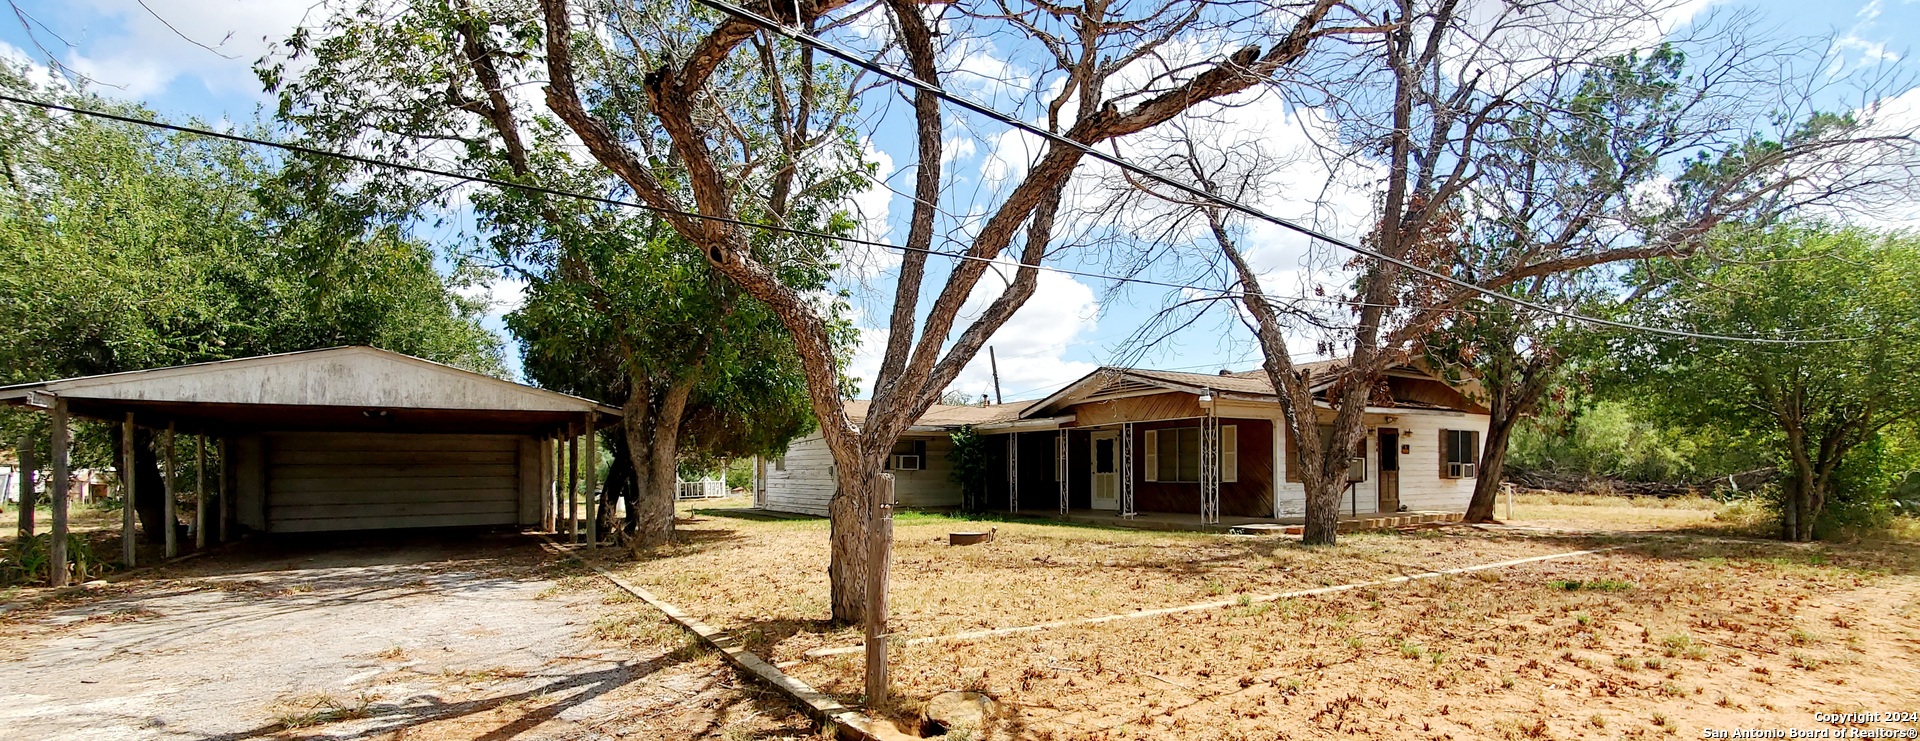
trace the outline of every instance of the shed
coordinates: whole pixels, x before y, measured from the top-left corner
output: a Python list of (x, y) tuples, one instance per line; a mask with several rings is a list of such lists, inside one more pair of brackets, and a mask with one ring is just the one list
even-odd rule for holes
[(536, 526), (546, 521), (555, 479), (555, 442), (618, 419), (618, 408), (372, 347), (350, 346), (0, 387), (0, 402), (53, 409), (59, 446), (66, 414), (125, 424), (130, 442), (132, 425), (206, 436), (224, 445), (224, 482), (230, 485), (232, 509), (220, 511), (251, 530), (276, 533), (456, 526)]

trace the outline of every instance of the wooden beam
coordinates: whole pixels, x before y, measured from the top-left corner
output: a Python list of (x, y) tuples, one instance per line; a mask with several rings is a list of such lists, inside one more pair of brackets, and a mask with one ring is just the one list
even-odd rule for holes
[(126, 414), (122, 427), (120, 475), (123, 501), (121, 518), (122, 556), (123, 565), (130, 569), (137, 565), (136, 510), (135, 439), (134, 415), (130, 412)]
[(878, 474), (875, 490), (875, 500), (870, 520), (868, 565), (867, 610), (865, 630), (866, 661), (865, 684), (868, 708), (876, 708), (886, 702), (889, 691), (888, 666), (888, 612), (889, 564), (893, 533), (894, 475), (889, 473)]
[(207, 513), (208, 498), (205, 483), (206, 453), (206, 438), (204, 434), (196, 434), (196, 470), (195, 485), (196, 507), (194, 529), (196, 550), (204, 550), (207, 545), (206, 531), (208, 522)]
[(588, 550), (596, 549), (598, 543), (596, 482), (597, 466), (597, 431), (594, 424), (594, 413), (588, 412), (586, 416), (586, 460), (584, 478), (585, 506), (587, 545)]
[(174, 476), (177, 471), (175, 453), (175, 422), (169, 421), (164, 438), (164, 463), (162, 492), (163, 496), (164, 558), (172, 559), (178, 555), (177, 531), (177, 518), (174, 485)]
[(70, 484), (69, 461), (70, 432), (66, 399), (56, 396), (50, 410), (52, 432), (51, 449), (51, 496), (52, 530), (49, 550), (51, 587), (65, 587), (69, 581), (69, 568), (67, 547), (68, 529), (68, 500)]
[(19, 538), (32, 538), (37, 527), (35, 519), (37, 463), (36, 446), (31, 436), (22, 434), (16, 449), (19, 466), (19, 474), (18, 478), (19, 492), (18, 532)]

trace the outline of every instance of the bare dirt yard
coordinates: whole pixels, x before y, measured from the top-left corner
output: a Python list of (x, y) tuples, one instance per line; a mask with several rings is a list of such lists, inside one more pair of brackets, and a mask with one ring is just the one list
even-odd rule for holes
[(241, 546), (104, 586), (58, 593), (15, 591), (0, 622), (0, 739), (314, 738), (318, 739), (813, 738), (811, 724), (782, 700), (739, 676), (647, 607), (587, 576), (578, 561), (547, 552), (532, 538), (515, 535), (379, 535)]
[[(924, 699), (945, 690), (976, 689), (999, 699), (1000, 716), (970, 738), (1100, 739), (1451, 738), (1700, 738), (1707, 729), (1836, 729), (1815, 712), (1920, 711), (1920, 541), (1895, 535), (1858, 543), (1795, 545), (1750, 538), (1709, 502), (1523, 497), (1512, 525), (1356, 534), (1333, 548), (1306, 548), (1282, 538), (1161, 533), (905, 514), (898, 522), (893, 577), (896, 701), (878, 711), (907, 727)], [(684, 544), (645, 562), (607, 562), (629, 579), (745, 641), (791, 674), (852, 704), (861, 700), (860, 655), (834, 652), (860, 643), (857, 629), (827, 625), (827, 524), (820, 520), (769, 519), (723, 505), (687, 511)], [(941, 640), (956, 633), (1093, 618), (1197, 603), (1206, 608), (964, 640)], [(1284, 594), (1537, 557), (1544, 560), (1309, 595)], [(947, 547), (948, 531), (999, 528), (992, 545)], [(1920, 724), (1902, 722), (1856, 727), (1905, 730)]]

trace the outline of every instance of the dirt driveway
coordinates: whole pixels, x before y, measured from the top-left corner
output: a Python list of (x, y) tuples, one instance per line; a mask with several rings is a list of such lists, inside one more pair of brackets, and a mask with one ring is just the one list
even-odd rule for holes
[(251, 545), (64, 599), (0, 613), (0, 739), (237, 738), (797, 738), (811, 734), (806, 720), (744, 680), (663, 621), (525, 536), (501, 534), (382, 536)]

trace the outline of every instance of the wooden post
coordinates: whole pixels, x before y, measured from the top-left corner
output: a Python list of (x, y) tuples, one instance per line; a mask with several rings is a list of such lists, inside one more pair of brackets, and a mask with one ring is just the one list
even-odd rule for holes
[(207, 548), (206, 528), (208, 521), (206, 511), (208, 502), (205, 484), (206, 450), (205, 434), (196, 434), (196, 472), (195, 485), (196, 507), (194, 526), (195, 546), (197, 550)]
[(893, 528), (894, 475), (882, 472), (877, 478), (874, 506), (870, 516), (866, 623), (865, 630), (866, 686), (867, 704), (870, 709), (886, 701), (889, 691), (888, 668), (888, 609), (889, 567)]
[(52, 526), (51, 541), (49, 548), (51, 586), (58, 587), (66, 586), (69, 580), (69, 568), (67, 547), (68, 529), (68, 500), (70, 484), (69, 463), (69, 450), (70, 434), (66, 401), (63, 397), (55, 397), (50, 410), (52, 431), (51, 450), (51, 475), (53, 479), (50, 489)]
[(579, 538), (579, 522), (577, 517), (578, 459), (580, 438), (570, 426), (569, 432), (567, 458), (566, 515), (567, 519), (569, 543), (577, 543)]
[(1513, 521), (1514, 487), (1508, 486), (1503, 486), (1505, 497), (1506, 520)]
[(216, 451), (219, 465), (218, 492), (218, 508), (219, 515), (218, 540), (222, 543), (229, 541), (230, 525), (233, 510), (228, 475), (230, 461), (228, 457), (230, 449), (228, 438), (218, 438)]
[(585, 444), (584, 486), (586, 547), (589, 551), (595, 549), (598, 543), (596, 482), (597, 468), (597, 432), (594, 425), (593, 412), (588, 412), (587, 417)]
[(20, 538), (29, 538), (33, 536), (37, 526), (35, 519), (37, 462), (36, 447), (31, 436), (22, 434), (16, 449), (19, 466), (18, 486), (19, 490), (18, 534)]
[(135, 449), (135, 430), (134, 415), (130, 412), (126, 416), (122, 426), (121, 455), (122, 462), (120, 472), (123, 500), (121, 523), (122, 551), (122, 563), (129, 569), (135, 567), (137, 559), (136, 514), (135, 502), (136, 498)]
[(177, 531), (177, 519), (174, 487), (174, 476), (176, 472), (175, 443), (175, 424), (170, 421), (165, 431), (164, 444), (163, 496), (164, 558), (174, 558), (178, 554)]

